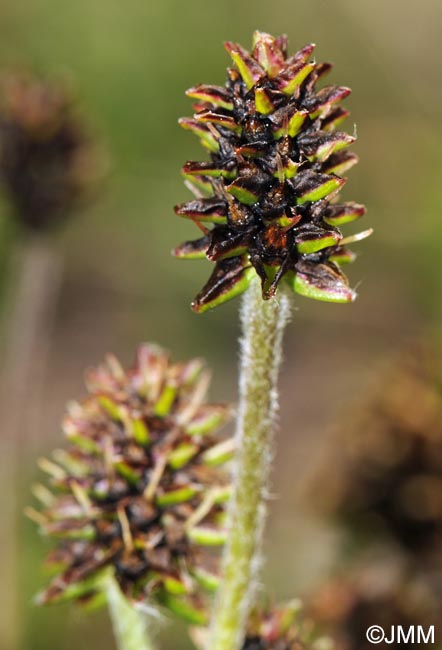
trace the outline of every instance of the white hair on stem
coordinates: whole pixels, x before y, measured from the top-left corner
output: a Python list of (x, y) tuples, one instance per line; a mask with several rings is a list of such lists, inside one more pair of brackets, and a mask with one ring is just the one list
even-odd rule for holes
[(233, 478), (234, 490), (229, 506), (228, 519), (229, 532), (223, 559), (223, 578), (216, 600), (212, 625), (207, 648), (211, 650), (239, 650), (243, 643), (249, 610), (254, 603), (258, 584), (258, 575), (261, 565), (261, 548), (266, 512), (269, 476), (274, 453), (274, 434), (277, 426), (278, 400), (277, 380), (282, 360), (282, 342), (284, 329), (290, 317), (290, 298), (280, 290), (276, 297), (267, 301), (263, 301), (259, 279), (255, 279), (244, 296), (241, 312), (242, 335), (241, 342), (239, 396), (236, 436), (237, 451)]

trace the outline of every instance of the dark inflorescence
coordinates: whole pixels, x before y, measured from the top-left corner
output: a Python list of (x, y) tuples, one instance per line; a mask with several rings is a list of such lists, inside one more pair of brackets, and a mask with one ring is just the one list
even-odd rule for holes
[(266, 33), (256, 32), (251, 53), (231, 42), (224, 44), (233, 61), (225, 86), (198, 85), (186, 93), (197, 101), (193, 118), (182, 118), (181, 125), (197, 135), (210, 154), (210, 161), (187, 162), (182, 170), (187, 184), (194, 194), (194, 199), (175, 208), (176, 214), (193, 220), (204, 234), (198, 240), (186, 242), (175, 249), (174, 254), (183, 259), (207, 258), (216, 263), (212, 276), (191, 305), (195, 311), (202, 312), (243, 292), (256, 274), (261, 278), (264, 300), (273, 297), (282, 278), (299, 294), (325, 301), (348, 302), (356, 297), (339, 266), (355, 257), (345, 246), (366, 236), (370, 231), (344, 239), (339, 227), (363, 216), (366, 208), (354, 202), (339, 202), (338, 193), (347, 180), (342, 175), (357, 162), (357, 156), (347, 150), (356, 138), (335, 128), (350, 114), (338, 103), (350, 94), (349, 88), (331, 85), (318, 88), (317, 84), (331, 68), (331, 64), (311, 62), (314, 45), (308, 45), (293, 55), (288, 56), (286, 36), (275, 38)]
[[(370, 650), (374, 644), (367, 639), (367, 631), (374, 625), (380, 626), (385, 632), (385, 638), (391, 641), (380, 641), (378, 648), (390, 648), (393, 631), (401, 627), (406, 635), (410, 630), (414, 630), (414, 636), (408, 639), (408, 648), (419, 648), (417, 633), (419, 626), (426, 632), (441, 618), (442, 608), (440, 579), (432, 580), (423, 574), (419, 575), (399, 567), (396, 558), (388, 558), (387, 563), (360, 565), (344, 576), (338, 576), (323, 584), (311, 598), (307, 606), (317, 625), (324, 628), (330, 636), (337, 650)], [(400, 645), (399, 638), (396, 646)]]
[(93, 180), (97, 178), (100, 165), (94, 145), (74, 113), (71, 99), (61, 86), (27, 75), (11, 75), (2, 78), (0, 86), (0, 180), (8, 195), (18, 219), (25, 228), (39, 231), (51, 229), (65, 219), (83, 196)]
[(442, 532), (442, 356), (437, 349), (420, 344), (407, 347), (376, 381), (375, 385), (363, 395), (340, 423), (330, 440), (330, 448), (318, 473), (314, 490), (318, 506), (342, 523), (350, 535), (370, 540), (382, 538), (391, 539), (404, 551), (420, 562), (435, 556), (439, 564)]
[(48, 559), (48, 564), (56, 568), (56, 575), (39, 598), (40, 602), (48, 603), (69, 599), (88, 599), (97, 593), (104, 572), (113, 571), (124, 594), (137, 601), (155, 595), (160, 602), (195, 622), (206, 622), (201, 587), (213, 589), (217, 586), (216, 557), (208, 551), (224, 542), (224, 505), (229, 495), (229, 478), (221, 466), (232, 456), (232, 440), (220, 438), (217, 431), (229, 417), (229, 408), (222, 404), (206, 404), (205, 399), (210, 377), (201, 360), (172, 364), (166, 352), (152, 344), (139, 347), (135, 366), (126, 372), (114, 356), (109, 356), (104, 365), (87, 374), (88, 397), (83, 402), (71, 404), (63, 423), (63, 429), (69, 444), (66, 450), (56, 452), (53, 460), (43, 460), (41, 465), (50, 475), (51, 490), (42, 485), (36, 486), (35, 494), (43, 503), (42, 510), (29, 509), (29, 515), (38, 522), (44, 535), (55, 540), (56, 544)]

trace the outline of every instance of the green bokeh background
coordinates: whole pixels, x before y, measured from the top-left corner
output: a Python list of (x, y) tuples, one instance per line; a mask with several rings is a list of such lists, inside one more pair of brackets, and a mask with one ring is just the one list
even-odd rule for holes
[[(439, 0), (353, 0), (203, 1), (77, 0), (71, 3), (52, 0), (25, 0), (0, 3), (0, 71), (23, 66), (53, 77), (69, 77), (88, 123), (107, 151), (112, 169), (95, 202), (77, 214), (55, 238), (64, 266), (39, 414), (31, 423), (33, 444), (22, 449), (15, 546), (19, 547), (20, 640), (9, 648), (9, 632), (0, 630), (0, 648), (7, 650), (72, 650), (80, 646), (100, 650), (114, 647), (105, 615), (85, 615), (71, 608), (35, 609), (30, 600), (44, 580), (40, 565), (44, 550), (33, 525), (22, 522), (21, 509), (29, 499), (28, 484), (37, 477), (34, 459), (60, 443), (58, 424), (67, 398), (83, 395), (82, 368), (99, 361), (110, 349), (128, 363), (139, 340), (154, 340), (171, 349), (176, 357), (204, 355), (214, 369), (213, 395), (219, 400), (235, 400), (237, 351), (237, 301), (204, 316), (193, 315), (188, 304), (211, 270), (207, 262), (178, 262), (168, 252), (177, 243), (196, 234), (192, 224), (173, 216), (173, 205), (189, 197), (180, 179), (180, 167), (187, 160), (202, 157), (198, 142), (177, 126), (177, 118), (192, 111), (184, 89), (199, 82), (223, 83), (228, 58), (221, 44), (226, 39), (249, 45), (253, 29), (288, 34), (292, 50), (312, 41), (317, 43), (317, 57), (335, 62), (331, 80), (354, 89), (347, 104), (357, 125), (359, 164), (350, 174), (344, 197), (367, 204), (369, 211), (362, 228), (374, 226), (376, 235), (357, 247), (361, 257), (349, 271), (353, 285), (359, 285), (360, 299), (352, 306), (328, 305), (297, 298), (293, 321), (286, 335), (286, 359), (282, 377), (281, 427), (273, 488), (278, 499), (273, 502), (267, 537), (268, 562), (263, 576), (271, 594), (279, 598), (295, 596), (311, 583), (320, 581), (334, 542), (328, 531), (301, 509), (299, 495), (305, 474), (311, 467), (326, 427), (365, 386), (378, 360), (420, 331), (440, 331), (442, 315), (441, 121), (442, 89), (440, 78), (442, 6)], [(6, 269), (14, 242), (7, 205), (2, 199), (0, 228), (3, 235), (1, 269)], [(159, 632), (164, 648), (188, 648), (183, 626), (171, 635), (163, 624)], [(0, 580), (0, 610), (9, 602), (11, 586)], [(1, 484), (5, 496), (12, 486)]]

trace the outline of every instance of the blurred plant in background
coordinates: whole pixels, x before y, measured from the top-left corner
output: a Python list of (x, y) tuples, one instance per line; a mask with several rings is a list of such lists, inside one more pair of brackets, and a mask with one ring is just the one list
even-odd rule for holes
[(348, 408), (335, 426), (336, 432), (331, 440), (318, 481), (316, 498), (319, 507), (337, 520), (355, 540), (369, 543), (386, 536), (417, 563), (440, 558), (442, 539), (442, 355), (438, 349), (429, 347), (426, 343), (409, 343), (390, 366), (379, 371), (373, 386), (366, 389), (360, 399)]
[(2, 77), (0, 87), (0, 180), (13, 206), (14, 215), (23, 228), (42, 232), (50, 230), (66, 219), (95, 183), (99, 170), (96, 145), (86, 132), (80, 118), (76, 116), (73, 102), (66, 89), (60, 85), (28, 74), (8, 73)]
[[(386, 637), (391, 638), (392, 627), (402, 626), (406, 634), (411, 626), (417, 631), (419, 624), (426, 634), (430, 626), (435, 626), (435, 642), (439, 648), (440, 633), (439, 624), (442, 614), (442, 604), (440, 596), (441, 583), (434, 580), (429, 580), (422, 574), (410, 574), (406, 567), (401, 566), (401, 561), (393, 554), (388, 557), (373, 559), (366, 563), (355, 563), (350, 570), (345, 570), (321, 586), (309, 602), (308, 611), (320, 629), (326, 630), (339, 650), (369, 650), (374, 646), (366, 639), (366, 632), (372, 625), (379, 625), (386, 633)], [(418, 649), (422, 644), (409, 642), (406, 647)], [(379, 643), (378, 648), (387, 648), (392, 646), (385, 643)]]
[[(22, 402), (30, 396), (25, 395), (29, 382), (29, 366), (43, 364), (42, 355), (48, 345), (57, 292), (62, 276), (62, 258), (53, 233), (92, 192), (105, 171), (104, 158), (92, 137), (87, 134), (83, 120), (77, 113), (75, 105), (63, 83), (50, 82), (30, 74), (9, 72), (0, 77), (0, 188), (10, 206), (9, 215), (12, 223), (10, 245), (14, 249), (10, 275), (11, 281), (7, 300), (9, 328), (5, 333), (6, 365), (9, 399), (18, 399)], [(21, 409), (10, 409), (12, 418)], [(34, 358), (37, 348), (41, 349), (40, 358)]]
[[(9, 244), (12, 250), (9, 272), (10, 285), (4, 290), (7, 316), (4, 332), (4, 347), (2, 399), (8, 406), (5, 419), (5, 435), (2, 442), (3, 453), (8, 459), (4, 469), (16, 493), (19, 473), (19, 445), (30, 445), (32, 437), (27, 430), (41, 404), (37, 389), (43, 384), (59, 289), (61, 285), (63, 262), (53, 233), (87, 197), (104, 171), (104, 159), (99, 153), (93, 138), (87, 135), (81, 118), (77, 116), (73, 101), (61, 83), (50, 82), (31, 74), (8, 72), (0, 78), (0, 187), (11, 207), (10, 212)], [(14, 584), (19, 562), (12, 534), (2, 553), (2, 571)], [(6, 617), (10, 631), (15, 627), (10, 621), (18, 618), (16, 599), (12, 585)], [(16, 530), (15, 520), (17, 516), (15, 499), (10, 499), (8, 527), (10, 532)]]
[[(361, 648), (362, 630), (371, 624), (390, 625), (434, 625), (442, 618), (442, 573), (441, 569), (442, 519), (442, 355), (439, 347), (416, 341), (408, 344), (395, 359), (378, 371), (372, 387), (368, 387), (338, 421), (325, 449), (314, 487), (314, 501), (323, 514), (333, 519), (342, 530), (343, 536), (339, 575), (336, 580), (313, 596), (314, 608), (318, 605), (318, 617), (326, 622), (333, 621), (337, 638), (350, 636), (343, 648)], [(369, 557), (361, 567), (358, 563), (368, 553)]]

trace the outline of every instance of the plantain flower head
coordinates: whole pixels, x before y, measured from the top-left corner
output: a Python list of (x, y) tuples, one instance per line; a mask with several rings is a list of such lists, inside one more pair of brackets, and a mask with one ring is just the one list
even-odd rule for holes
[(211, 156), (207, 162), (186, 162), (183, 169), (184, 179), (196, 198), (175, 208), (176, 213), (195, 222), (202, 232), (202, 237), (177, 247), (173, 254), (182, 259), (207, 258), (216, 264), (211, 277), (192, 303), (194, 311), (203, 312), (243, 292), (256, 274), (261, 278), (264, 300), (273, 297), (282, 279), (297, 293), (315, 299), (336, 302), (349, 302), (356, 298), (339, 266), (355, 258), (345, 245), (369, 235), (371, 230), (344, 239), (339, 227), (363, 216), (366, 208), (354, 202), (341, 202), (337, 196), (347, 179), (343, 176), (359, 159), (347, 149), (356, 138), (336, 128), (350, 113), (338, 103), (350, 94), (349, 88), (331, 85), (316, 87), (332, 66), (327, 63), (315, 63), (311, 59), (315, 45), (308, 45), (289, 57), (287, 51), (287, 38), (255, 32), (252, 52), (228, 41), (225, 46), (233, 61), (225, 86), (199, 85), (188, 90), (187, 95), (196, 100), (194, 117), (180, 119), (182, 126), (197, 135)]
[(30, 75), (8, 74), (0, 80), (0, 181), (9, 197), (18, 220), (27, 230), (48, 231), (63, 221), (102, 173), (104, 163), (75, 113), (72, 100), (62, 87)]
[(28, 509), (28, 514), (39, 523), (42, 534), (54, 540), (55, 547), (48, 559), (48, 564), (56, 569), (55, 577), (38, 599), (42, 604), (72, 599), (88, 599), (97, 594), (104, 572), (112, 570), (123, 592), (131, 599), (140, 600), (153, 596), (166, 606), (196, 623), (206, 622), (199, 586), (214, 589), (218, 580), (211, 568), (216, 560), (209, 550), (224, 542), (224, 504), (229, 495), (228, 477), (221, 467), (232, 455), (232, 440), (220, 438), (217, 430), (229, 418), (229, 408), (225, 405), (204, 403), (210, 377), (201, 360), (172, 364), (166, 352), (153, 345), (142, 345), (138, 350), (135, 366), (131, 370), (125, 371), (115, 357), (109, 355), (105, 364), (87, 374), (88, 397), (84, 401), (70, 405), (62, 426), (69, 445), (66, 450), (54, 452), (54, 460), (43, 460), (40, 466), (50, 474), (50, 488), (36, 485), (35, 494), (44, 503), (41, 510)]

